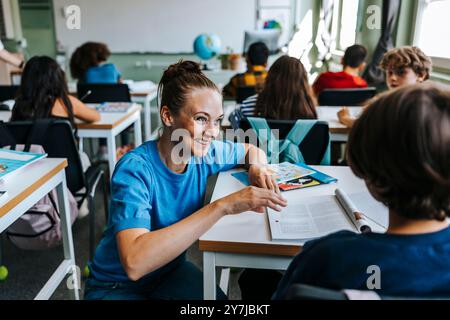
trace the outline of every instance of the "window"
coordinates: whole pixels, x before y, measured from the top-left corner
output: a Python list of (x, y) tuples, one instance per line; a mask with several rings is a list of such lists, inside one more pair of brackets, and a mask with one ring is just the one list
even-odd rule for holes
[(333, 14), (332, 35), (333, 39), (335, 39), (335, 48), (333, 49), (344, 51), (348, 47), (355, 43), (356, 35), (356, 31), (358, 19), (359, 0), (336, 0), (335, 2)]
[(424, 51), (427, 55), (438, 58), (450, 59), (450, 43), (445, 35), (450, 28), (450, 20), (448, 17), (450, 10), (450, 0), (420, 0), (417, 11), (416, 24), (414, 43)]

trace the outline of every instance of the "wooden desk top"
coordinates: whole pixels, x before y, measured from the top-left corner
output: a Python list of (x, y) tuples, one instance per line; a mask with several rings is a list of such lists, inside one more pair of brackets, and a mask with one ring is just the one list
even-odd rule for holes
[(6, 183), (4, 182), (0, 183), (0, 190), (8, 192), (8, 200), (0, 209), (0, 218), (5, 215), (22, 201), (52, 178), (60, 171), (67, 167), (68, 163), (66, 159), (46, 158), (34, 163), (24, 168), (19, 172), (7, 179)]

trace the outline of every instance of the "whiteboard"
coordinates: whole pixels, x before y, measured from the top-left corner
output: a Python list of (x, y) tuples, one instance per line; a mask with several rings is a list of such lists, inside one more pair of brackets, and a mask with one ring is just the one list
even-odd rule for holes
[[(223, 52), (229, 46), (236, 52), (242, 52), (245, 30), (254, 30), (256, 23), (256, 0), (53, 0), (56, 34), (59, 48), (71, 53), (78, 46), (87, 41), (97, 41), (106, 43), (112, 51), (118, 53), (127, 52), (193, 53), (193, 42), (196, 36), (202, 33), (215, 33), (221, 38)], [(68, 5), (78, 5), (80, 9), (80, 30), (72, 30), (67, 27), (64, 11)]]

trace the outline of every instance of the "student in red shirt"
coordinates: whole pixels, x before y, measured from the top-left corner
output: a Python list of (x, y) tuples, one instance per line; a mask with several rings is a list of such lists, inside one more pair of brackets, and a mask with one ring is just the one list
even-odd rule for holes
[(365, 61), (367, 54), (367, 49), (360, 45), (354, 45), (348, 48), (347, 48), (341, 62), (343, 66), (343, 72), (327, 72), (323, 73), (318, 77), (313, 86), (314, 91), (317, 97), (324, 89), (339, 89), (362, 88), (367, 88), (368, 86), (367, 82), (358, 75), (365, 69), (366, 65)]

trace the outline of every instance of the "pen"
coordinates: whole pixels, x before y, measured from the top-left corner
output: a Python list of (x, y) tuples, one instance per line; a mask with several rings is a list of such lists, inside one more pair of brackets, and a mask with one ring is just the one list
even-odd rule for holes
[(367, 223), (367, 222), (364, 218), (363, 214), (359, 212), (355, 211), (356, 212), (353, 212), (355, 220), (355, 222), (354, 220), (356, 226), (361, 233), (368, 233), (372, 232), (371, 228), (370, 227)]

